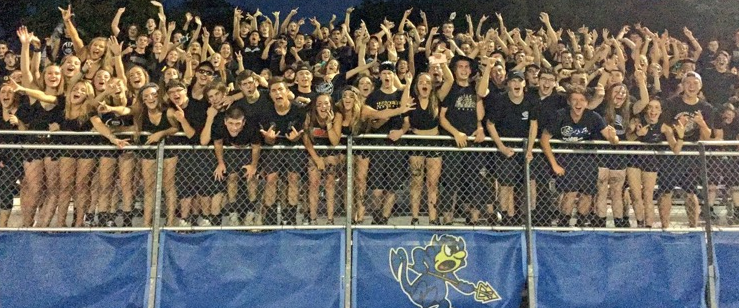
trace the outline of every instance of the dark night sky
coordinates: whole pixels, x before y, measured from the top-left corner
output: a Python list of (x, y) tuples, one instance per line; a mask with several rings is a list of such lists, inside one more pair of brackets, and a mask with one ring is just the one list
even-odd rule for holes
[[(280, 17), (284, 18), (293, 7), (299, 7), (297, 18), (317, 16), (321, 22), (325, 22), (329, 20), (332, 14), (337, 14), (337, 20), (342, 20), (345, 9), (350, 6), (358, 6), (363, 0), (343, 0), (339, 1), (327, 0), (303, 0), (299, 1), (293, 0), (225, 0), (235, 6), (255, 8), (259, 7), (264, 14), (272, 17), (271, 12), (276, 11), (281, 11)], [(182, 3), (185, 0), (164, 0), (162, 2), (165, 7), (176, 6)]]

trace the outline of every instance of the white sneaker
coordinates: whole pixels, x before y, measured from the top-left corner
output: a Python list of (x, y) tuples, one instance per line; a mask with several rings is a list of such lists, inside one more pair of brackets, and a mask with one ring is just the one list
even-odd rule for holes
[(179, 223), (179, 227), (191, 227), (191, 225), (188, 221), (184, 219), (180, 219)]
[(254, 212), (250, 211), (248, 211), (246, 216), (243, 222), (243, 225), (248, 226), (254, 225), (256, 216)]
[(212, 226), (212, 224), (209, 219), (202, 219), (199, 225), (200, 226), (205, 227)]
[(236, 213), (234, 212), (229, 214), (229, 225), (232, 226), (238, 226), (239, 224), (239, 215)]

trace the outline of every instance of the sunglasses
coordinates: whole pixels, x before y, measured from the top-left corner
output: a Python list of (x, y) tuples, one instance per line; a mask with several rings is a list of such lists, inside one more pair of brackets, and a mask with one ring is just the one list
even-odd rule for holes
[(210, 70), (206, 70), (200, 69), (202, 70), (198, 70), (197, 72), (204, 75), (208, 76), (212, 76), (214, 73), (214, 72)]

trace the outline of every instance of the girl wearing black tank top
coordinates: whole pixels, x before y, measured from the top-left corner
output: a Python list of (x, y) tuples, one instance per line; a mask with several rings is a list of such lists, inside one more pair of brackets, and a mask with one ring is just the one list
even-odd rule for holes
[[(59, 102), (58, 97), (63, 97), (64, 91), (64, 79), (60, 67), (55, 65), (48, 66), (44, 69), (41, 79), (35, 79), (31, 71), (30, 42), (33, 37), (24, 26), (16, 32), (21, 43), (21, 55), (22, 87), (15, 84), (13, 91), (21, 91), (30, 97), (31, 108), (37, 112), (29, 123), (29, 129), (36, 130), (47, 130), (54, 131), (59, 130), (58, 120), (63, 118), (63, 100)], [(55, 151), (33, 151), (31, 162), (24, 163), (24, 182), (28, 187), (28, 193), (23, 196), (21, 202), (23, 210), (23, 227), (33, 227), (36, 210), (42, 208), (37, 226), (44, 227), (49, 225), (53, 212), (49, 212), (50, 208), (55, 207), (58, 194), (58, 160)], [(49, 138), (39, 139), (35, 140), (48, 142)]]
[[(60, 178), (60, 190), (58, 204), (56, 208), (58, 227), (66, 226), (66, 219), (69, 203), (74, 191), (74, 204), (75, 208), (74, 227), (82, 227), (85, 221), (85, 214), (91, 203), (90, 185), (93, 171), (95, 167), (94, 153), (88, 151), (74, 150), (62, 154), (59, 164), (60, 168)], [(94, 90), (90, 82), (82, 80), (75, 83), (67, 94), (63, 121), (61, 125), (63, 130), (85, 132), (90, 131), (94, 128), (112, 143), (120, 147), (127, 145), (126, 141), (116, 138), (104, 124), (91, 121), (91, 117), (95, 115)], [(90, 137), (79, 136), (66, 138), (69, 144), (86, 144), (91, 142)]]
[[(99, 180), (97, 212), (101, 215), (100, 222), (109, 227), (114, 227), (115, 213), (117, 213), (116, 188), (114, 184), (114, 177), (117, 170), (121, 193), (124, 227), (132, 226), (131, 217), (134, 200), (134, 178), (136, 161), (132, 152), (121, 152), (102, 151), (98, 171)], [(98, 122), (103, 124), (114, 133), (133, 131), (133, 119), (131, 113), (131, 107), (128, 97), (128, 92), (123, 79), (113, 77), (106, 86), (106, 90), (96, 98), (98, 105), (98, 115), (93, 116), (91, 120), (94, 124)], [(95, 210), (92, 206), (87, 213), (93, 214)]]
[[(624, 192), (624, 185), (626, 177), (626, 162), (625, 157), (600, 155), (595, 157), (598, 159), (598, 171), (597, 192), (595, 200), (595, 210), (599, 220), (596, 224), (597, 227), (605, 227), (607, 211), (607, 200), (610, 196), (615, 227), (629, 227), (630, 225), (628, 218), (628, 210), (625, 211), (623, 196)], [(606, 124), (612, 126), (616, 129), (616, 134), (622, 139), (626, 137), (626, 130), (632, 114), (632, 106), (629, 95), (628, 88), (623, 84), (614, 84), (607, 89), (603, 103), (596, 109), (606, 121)]]
[[(151, 133), (148, 137), (141, 137), (140, 144), (155, 145), (165, 137), (175, 134), (179, 129), (179, 125), (174, 116), (173, 109), (165, 108), (160, 97), (159, 86), (151, 83), (146, 85), (139, 91), (137, 100), (141, 103), (133, 108), (135, 130), (137, 136), (142, 132)], [(156, 190), (156, 156), (145, 155), (140, 159), (140, 163), (144, 192), (144, 202), (143, 223), (145, 227), (151, 226), (152, 216), (155, 200)], [(175, 173), (177, 162), (177, 156), (165, 156), (163, 166), (163, 176), (162, 185), (167, 207), (167, 226), (173, 226), (177, 201), (177, 192), (175, 186)]]
[[(410, 190), (410, 198), (412, 217), (411, 224), (418, 224), (418, 218), (420, 210), (421, 196), (423, 189), (424, 177), (427, 190), (428, 213), (430, 224), (439, 224), (436, 207), (438, 200), (438, 187), (442, 163), (441, 155), (436, 155), (432, 152), (412, 152), (409, 159), (411, 175)], [(439, 134), (439, 99), (433, 86), (433, 77), (427, 73), (420, 73), (417, 78), (417, 83), (413, 87), (414, 95), (410, 96), (411, 80), (406, 80), (408, 85), (404, 91), (402, 105), (415, 100), (418, 108), (410, 112), (406, 118), (414, 135), (434, 136)], [(435, 144), (426, 140), (410, 139), (409, 143), (421, 146), (427, 146)]]
[(320, 154), (313, 147), (314, 144), (323, 145), (330, 145), (329, 133), (333, 128), (334, 120), (333, 102), (329, 94), (323, 94), (317, 97), (316, 102), (306, 118), (305, 129), (305, 133), (303, 136), (303, 142), (310, 157), (308, 163), (309, 189), (308, 194), (310, 218), (310, 223), (316, 225), (321, 178), (323, 177), (325, 190), (327, 213), (327, 224), (332, 225), (334, 221), (335, 191), (335, 181), (337, 166), (339, 163), (338, 151), (328, 150), (321, 150)]
[[(387, 119), (393, 116), (402, 114), (410, 110), (415, 105), (411, 104), (410, 105), (401, 104), (401, 108), (390, 109), (386, 109), (382, 111), (378, 111), (364, 104), (364, 98), (359, 89), (352, 86), (348, 86), (343, 90), (341, 101), (336, 104), (337, 110), (329, 137), (332, 145), (339, 145), (342, 134), (353, 135), (357, 135), (363, 133), (368, 126), (366, 122), (372, 119)], [(355, 165), (354, 167), (355, 173), (354, 177), (355, 183), (355, 208), (353, 221), (358, 224), (362, 223), (365, 214), (364, 197), (366, 193), (367, 183), (367, 177), (369, 165), (369, 159), (358, 153), (354, 158)]]
[[(653, 156), (639, 155), (633, 167), (627, 167), (627, 178), (638, 227), (644, 227), (651, 228), (654, 221), (654, 189), (657, 184), (659, 167), (659, 159)], [(646, 143), (658, 143), (667, 141), (671, 149), (676, 155), (680, 153), (683, 145), (683, 139), (685, 128), (681, 121), (672, 126), (660, 120), (662, 112), (661, 103), (658, 98), (652, 98), (640, 116), (634, 118), (630, 123), (629, 133), (626, 138), (631, 141), (635, 140)], [(664, 193), (660, 197), (659, 207), (660, 219), (663, 228), (669, 226), (672, 201), (668, 194)]]
[[(18, 159), (18, 155), (14, 155), (8, 150), (0, 150), (0, 203), (0, 228), (7, 227), (13, 205), (13, 189), (17, 180), (21, 177), (22, 160)], [(17, 115), (21, 102), (21, 98), (19, 94), (13, 92), (12, 87), (9, 83), (5, 83), (0, 88), (0, 102), (2, 106), (2, 121), (0, 121), (0, 129), (5, 130), (25, 130), (26, 126)], [(0, 143), (7, 144), (11, 144), (23, 141), (19, 136), (9, 135), (0, 135)], [(22, 191), (25, 186), (21, 186)]]

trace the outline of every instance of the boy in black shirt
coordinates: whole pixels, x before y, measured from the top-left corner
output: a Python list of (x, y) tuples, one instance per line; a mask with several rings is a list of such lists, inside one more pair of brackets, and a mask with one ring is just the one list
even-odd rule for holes
[[(267, 175), (264, 196), (264, 225), (274, 225), (278, 224), (275, 204), (277, 196), (277, 183), (280, 176), (287, 174), (287, 205), (283, 210), (283, 223), (289, 225), (295, 225), (297, 221), (297, 215), (300, 173), (303, 169), (305, 160), (305, 151), (291, 150), (282, 151), (268, 150), (264, 152), (262, 166)], [(269, 145), (295, 146), (301, 142), (302, 130), (305, 120), (305, 114), (295, 107), (288, 98), (289, 92), (284, 81), (280, 79), (274, 79), (269, 82), (270, 96), (273, 106), (266, 111), (260, 123), (260, 131), (264, 138), (264, 142)]]
[[(696, 142), (702, 140), (710, 140), (714, 123), (714, 111), (712, 106), (698, 95), (702, 89), (702, 77), (697, 73), (691, 71), (686, 73), (681, 82), (683, 90), (682, 95), (667, 101), (665, 110), (663, 114), (666, 123), (673, 124), (680, 121), (684, 122), (685, 129), (684, 136), (684, 142)], [(686, 212), (690, 227), (696, 227), (700, 210), (696, 193), (700, 177), (700, 162), (695, 157), (687, 156), (680, 156), (666, 159), (674, 159), (674, 166), (668, 170), (660, 170), (666, 173), (660, 177), (671, 177), (674, 181), (675, 185), (679, 186), (687, 193), (686, 202)], [(660, 204), (664, 206), (671, 205), (672, 201), (671, 191), (675, 187), (660, 187), (661, 196)], [(669, 226), (661, 226), (665, 229)]]
[[(214, 172), (215, 180), (223, 181), (224, 175), (228, 176), (229, 199), (236, 203), (240, 221), (245, 221), (247, 214), (256, 211), (255, 200), (243, 194), (246, 190), (238, 188), (243, 186), (240, 182), (239, 171), (244, 169), (248, 187), (255, 180), (261, 147), (261, 137), (258, 131), (258, 124), (251, 119), (246, 118), (244, 111), (238, 107), (231, 106), (213, 123), (212, 136), (215, 154), (218, 164)], [(224, 151), (224, 145), (239, 148), (251, 145), (251, 156), (250, 163), (244, 164), (244, 156), (242, 151), (238, 150)], [(208, 122), (215, 121), (217, 110), (211, 107), (208, 112)]]
[[(399, 189), (404, 179), (398, 171), (403, 164), (403, 158), (398, 151), (368, 151), (368, 155), (371, 165), (367, 176), (368, 184), (372, 196), (369, 208), (373, 209), (373, 224), (387, 224), (396, 200), (395, 190)], [(390, 62), (383, 62), (380, 66), (380, 70), (382, 85), (368, 96), (366, 102), (367, 106), (379, 111), (398, 108), (401, 104), (402, 92), (397, 89), (393, 83), (395, 76), (395, 66)], [(397, 144), (401, 137), (409, 128), (404, 120), (404, 115), (398, 115), (385, 120), (373, 120), (371, 124), (371, 133), (378, 134), (387, 134), (389, 140), (374, 139), (364, 141), (370, 144)], [(381, 206), (381, 211), (377, 208)]]
[[(200, 145), (200, 134), (204, 127), (207, 117), (208, 103), (188, 97), (186, 84), (179, 80), (172, 80), (165, 87), (170, 100), (170, 104), (174, 109), (174, 114), (186, 137), (177, 137), (172, 140), (175, 144)], [(214, 181), (209, 181), (212, 177), (209, 170), (205, 168), (200, 160), (191, 152), (183, 151), (179, 156), (176, 179), (181, 208), (180, 212), (181, 218), (180, 226), (189, 226), (195, 221), (190, 216), (193, 198), (197, 196), (204, 196), (213, 185), (208, 184)]]
[[(463, 56), (456, 56), (452, 60), (450, 65), (453, 70), (454, 79), (445, 80), (439, 91), (439, 97), (442, 101), (439, 118), (441, 127), (449, 134), (453, 136), (458, 147), (466, 147), (468, 136), (475, 136), (474, 143), (483, 143), (485, 135), (482, 123), (484, 116), (484, 106), (481, 98), (488, 95), (488, 82), (492, 65), (492, 59), (488, 59), (480, 82), (476, 84), (471, 78), (475, 72), (473, 59)], [(470, 213), (469, 222), (475, 224), (479, 219), (481, 203), (487, 203), (485, 199), (479, 197), (481, 191), (485, 191), (485, 180), (479, 177), (480, 170), (484, 165), (482, 152), (467, 153), (449, 152), (444, 158), (442, 175), (445, 185), (458, 185), (453, 189), (448, 190), (449, 194), (441, 199), (448, 203), (453, 201), (452, 195), (456, 192), (458, 196), (459, 204), (468, 204)], [(453, 206), (448, 205), (444, 207), (440, 207), (444, 212), (446, 224), (450, 224), (452, 219)]]
[(618, 144), (619, 140), (613, 127), (606, 125), (605, 121), (599, 114), (587, 109), (588, 101), (585, 87), (575, 86), (568, 91), (568, 102), (571, 108), (560, 110), (554, 120), (543, 131), (540, 142), (542, 149), (554, 172), (557, 176), (557, 188), (563, 195), (561, 206), (561, 212), (562, 216), (558, 225), (568, 227), (575, 201), (579, 194), (578, 213), (583, 216), (589, 214), (591, 210), (592, 197), (597, 191), (597, 162), (589, 156), (581, 154), (575, 154), (567, 156), (560, 156), (558, 161), (553, 154), (550, 139), (558, 139), (569, 142), (574, 142), (596, 140), (603, 138), (607, 140), (612, 144)]
[[(508, 77), (507, 83), (508, 91), (501, 95), (493, 95), (485, 99), (486, 126), (501, 155), (494, 156), (494, 171), (501, 186), (500, 193), (500, 202), (503, 212), (508, 213), (503, 218), (503, 225), (519, 225), (523, 222), (520, 218), (520, 212), (516, 213), (514, 200), (515, 196), (514, 187), (518, 189), (518, 195), (524, 187), (523, 168), (525, 155), (517, 155), (501, 141), (501, 137), (528, 138), (532, 132), (535, 137), (536, 132), (535, 127), (530, 133), (530, 123), (538, 120), (539, 112), (539, 104), (537, 98), (532, 94), (525, 93), (526, 83), (522, 72), (512, 72)], [(535, 187), (535, 183), (531, 183), (531, 187)], [(536, 202), (532, 202), (532, 209)]]

